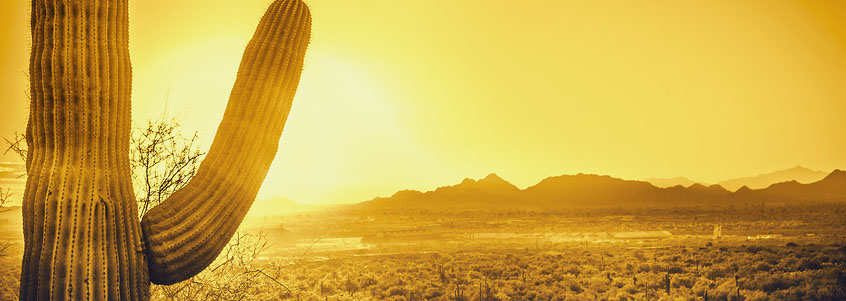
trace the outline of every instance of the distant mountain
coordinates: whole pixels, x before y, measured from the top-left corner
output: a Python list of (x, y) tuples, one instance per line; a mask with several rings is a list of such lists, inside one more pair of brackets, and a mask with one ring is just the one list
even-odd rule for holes
[(657, 202), (661, 201), (659, 196), (661, 189), (647, 182), (626, 180), (605, 176), (586, 174), (578, 174), (576, 175), (565, 175), (547, 178), (533, 186), (526, 188), (523, 194), (527, 202), (531, 202), (544, 207), (571, 206), (602, 206), (630, 204), (641, 204)]
[(799, 166), (793, 168), (777, 171), (752, 177), (745, 177), (732, 179), (719, 182), (720, 185), (731, 191), (735, 191), (743, 186), (746, 186), (752, 189), (760, 189), (768, 187), (773, 184), (790, 181), (796, 181), (805, 184), (818, 181), (827, 176), (826, 172), (812, 170)]
[(773, 202), (846, 202), (846, 172), (836, 170), (823, 179), (813, 183), (805, 184), (794, 181), (774, 184), (764, 189), (754, 189), (744, 186), (733, 193), (719, 185), (706, 186), (696, 183), (686, 187), (679, 185), (663, 188), (657, 187), (649, 182), (627, 180), (606, 176), (587, 174), (565, 175), (546, 178), (535, 185), (522, 190), (494, 174), (479, 180), (466, 179), (457, 185), (440, 187), (432, 191), (424, 192), (409, 190), (400, 191), (390, 197), (382, 197), (352, 205), (356, 208), (367, 209), (438, 208), (490, 209), (494, 208), (503, 209), (515, 208), (530, 209), (573, 207), (644, 206), (707, 205)]
[(657, 187), (662, 188), (666, 188), (676, 186), (680, 186), (687, 187), (697, 183), (703, 184), (704, 183), (694, 181), (684, 177), (676, 177), (674, 178), (650, 178), (646, 179), (646, 181)]
[(758, 190), (754, 190), (757, 194), (753, 193), (746, 201), (760, 202), (761, 201), (781, 201), (785, 202), (806, 201), (814, 201), (831, 202), (846, 201), (846, 172), (839, 170), (835, 170), (826, 176), (821, 180), (808, 184), (804, 184), (797, 181), (790, 181), (773, 184), (764, 189)]
[(413, 190), (402, 190), (387, 198), (376, 198), (367, 202), (367, 206), (375, 208), (393, 207), (399, 204), (407, 204), (413, 207), (452, 207), (456, 206), (486, 208), (492, 207), (503, 208), (518, 208), (522, 206), (520, 202), (520, 189), (493, 173), (480, 180), (475, 180), (467, 178), (457, 185), (440, 187), (432, 191), (424, 192)]

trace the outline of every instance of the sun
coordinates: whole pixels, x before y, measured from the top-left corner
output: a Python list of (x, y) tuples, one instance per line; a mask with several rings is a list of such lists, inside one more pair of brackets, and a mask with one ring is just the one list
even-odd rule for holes
[(299, 87), (282, 137), (277, 155), (258, 196), (259, 200), (281, 195), (297, 200), (309, 202), (342, 202), (356, 201), (371, 197), (374, 189), (388, 189), (362, 180), (380, 174), (385, 175), (398, 174), (390, 170), (398, 166), (407, 165), (410, 161), (425, 164), (426, 155), (408, 133), (408, 127), (402, 119), (405, 109), (391, 89), (379, 83), (387, 82), (371, 74), (368, 69), (352, 60), (318, 51), (310, 51), (307, 57)]

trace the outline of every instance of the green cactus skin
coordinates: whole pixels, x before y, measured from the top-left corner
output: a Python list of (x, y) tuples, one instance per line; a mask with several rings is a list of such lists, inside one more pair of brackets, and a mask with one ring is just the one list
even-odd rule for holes
[(128, 155), (131, 112), (131, 68), (128, 46), (128, 0), (33, 0), (31, 20), (32, 47), (30, 62), (31, 103), (27, 132), (27, 143), (30, 151), (27, 161), (28, 176), (23, 201), (24, 256), (22, 261), (20, 299), (107, 299), (148, 300), (150, 283), (172, 283), (186, 279), (204, 269), (219, 253), (231, 237), (252, 203), (273, 158), (297, 86), (310, 33), (310, 13), (301, 0), (278, 0), (269, 6), (244, 54), (230, 100), (212, 146), (197, 175), (188, 185), (145, 216), (142, 225), (137, 218), (137, 209), (129, 171)]

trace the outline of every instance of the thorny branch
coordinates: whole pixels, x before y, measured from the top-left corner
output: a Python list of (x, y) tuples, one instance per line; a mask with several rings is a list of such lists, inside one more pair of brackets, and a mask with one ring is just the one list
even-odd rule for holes
[(139, 216), (142, 216), (152, 208), (160, 203), (171, 194), (186, 185), (196, 172), (203, 154), (197, 144), (198, 136), (196, 132), (189, 138), (183, 137), (177, 129), (180, 125), (176, 119), (166, 119), (164, 116), (154, 120), (149, 120), (146, 128), (139, 128), (132, 136), (130, 155), (131, 166), (133, 170), (133, 182), (138, 190)]

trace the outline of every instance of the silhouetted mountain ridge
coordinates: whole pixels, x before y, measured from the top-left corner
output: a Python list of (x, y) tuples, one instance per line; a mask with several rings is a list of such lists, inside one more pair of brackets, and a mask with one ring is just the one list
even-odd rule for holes
[(645, 181), (650, 183), (657, 187), (662, 188), (667, 188), (677, 186), (681, 186), (686, 187), (698, 183), (702, 183), (683, 177), (677, 177), (673, 178), (649, 178), (645, 180)]
[(514, 185), (504, 180), (495, 174), (490, 174), (484, 178), (477, 181), (466, 177), (460, 184), (440, 187), (432, 191), (424, 192), (413, 190), (402, 190), (387, 198), (378, 198), (365, 202), (368, 206), (383, 207), (394, 207), (398, 205), (412, 207), (452, 207), (456, 205), (460, 207), (520, 207), (518, 202), (520, 189)]
[(731, 191), (735, 191), (743, 186), (747, 186), (752, 189), (760, 189), (768, 187), (773, 184), (789, 181), (796, 181), (804, 184), (816, 182), (824, 178), (828, 174), (824, 172), (812, 170), (801, 166), (797, 166), (792, 168), (772, 172), (750, 177), (744, 177), (726, 180), (718, 183), (720, 185)]
[(378, 198), (353, 205), (364, 208), (519, 208), (532, 209), (566, 207), (648, 206), (703, 205), (717, 205), (778, 202), (846, 202), (846, 171), (835, 170), (821, 180), (812, 183), (804, 184), (794, 180), (773, 184), (761, 189), (752, 189), (747, 186), (743, 186), (733, 192), (717, 184), (707, 186), (699, 183), (695, 183), (687, 187), (679, 185), (663, 188), (658, 187), (646, 181), (626, 180), (605, 175), (583, 174), (554, 176), (546, 178), (534, 185), (522, 190), (495, 174), (491, 174), (480, 180), (466, 179), (456, 185), (440, 187), (432, 191), (422, 192), (411, 190), (401, 190), (390, 197)]

